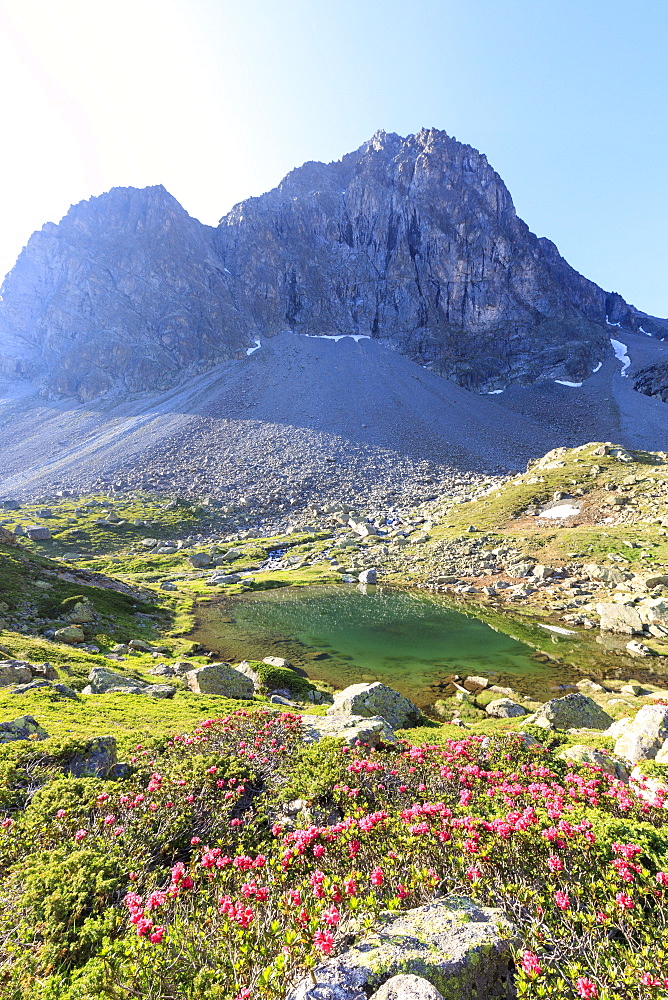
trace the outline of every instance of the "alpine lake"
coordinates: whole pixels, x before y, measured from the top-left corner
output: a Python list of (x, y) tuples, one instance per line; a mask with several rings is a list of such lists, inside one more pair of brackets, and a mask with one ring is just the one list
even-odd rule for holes
[(354, 683), (380, 681), (405, 695), (425, 710), (453, 690), (452, 677), (485, 676), (495, 685), (510, 687), (529, 697), (545, 700), (568, 692), (581, 677), (638, 676), (638, 664), (624, 653), (621, 637), (603, 640), (597, 635), (574, 633), (535, 621), (510, 617), (438, 594), (381, 586), (343, 584), (278, 588), (219, 598), (199, 605), (197, 629), (190, 635), (228, 663), (282, 656), (310, 678), (340, 689)]

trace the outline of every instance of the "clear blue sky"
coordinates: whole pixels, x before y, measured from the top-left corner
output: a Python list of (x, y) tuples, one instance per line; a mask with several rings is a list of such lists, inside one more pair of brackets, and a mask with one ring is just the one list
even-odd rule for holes
[(668, 0), (243, 0), (0, 0), (0, 76), (3, 140), (0, 161), (0, 274), (9, 269), (33, 229), (62, 216), (70, 204), (115, 185), (164, 183), (192, 215), (212, 224), (236, 202), (274, 186), (287, 171), (307, 159), (333, 160), (358, 146), (380, 128), (406, 135), (424, 126), (440, 128), (485, 152), (510, 189), (518, 212), (535, 232), (553, 240), (570, 263), (587, 276), (651, 313), (668, 316)]

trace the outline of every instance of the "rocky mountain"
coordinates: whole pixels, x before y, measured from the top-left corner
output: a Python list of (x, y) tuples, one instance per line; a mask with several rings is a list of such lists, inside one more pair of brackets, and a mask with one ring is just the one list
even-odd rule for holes
[(36, 377), (50, 393), (92, 399), (121, 382), (126, 389), (165, 388), (176, 380), (205, 369), (221, 359), (234, 357), (245, 347), (247, 337), (236, 316), (228, 280), (212, 241), (214, 230), (193, 219), (161, 185), (144, 189), (118, 188), (72, 207), (59, 225), (48, 223), (32, 236), (0, 290), (0, 370), (8, 374)]
[(331, 164), (310, 162), (291, 172), (275, 190), (237, 205), (214, 230), (192, 219), (162, 187), (114, 190), (73, 207), (59, 225), (48, 224), (32, 237), (3, 285), (0, 306), (0, 366), (6, 374), (36, 378), (48, 393), (90, 399), (115, 387), (133, 390), (164, 387), (227, 358), (241, 357), (255, 341), (286, 332), (315, 335), (356, 334), (372, 337), (469, 389), (485, 391), (557, 377), (581, 382), (610, 350), (610, 337), (626, 330), (668, 339), (668, 321), (650, 317), (573, 271), (549, 240), (535, 236), (516, 214), (509, 192), (484, 155), (435, 129), (404, 138), (381, 132), (354, 152)]

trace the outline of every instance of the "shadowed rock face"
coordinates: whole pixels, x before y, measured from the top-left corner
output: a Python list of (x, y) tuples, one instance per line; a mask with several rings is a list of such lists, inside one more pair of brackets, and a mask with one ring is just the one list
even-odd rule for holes
[(668, 337), (668, 322), (647, 316), (573, 271), (549, 240), (537, 238), (517, 216), (508, 190), (482, 154), (434, 129), (405, 138), (380, 132), (358, 150), (331, 164), (307, 163), (290, 173), (275, 190), (237, 205), (214, 230), (192, 219), (162, 187), (117, 189), (72, 208), (59, 225), (48, 224), (32, 237), (3, 286), (0, 307), (0, 367), (9, 374), (35, 376), (52, 392), (92, 399), (117, 384), (133, 390), (165, 387), (222, 359), (242, 356), (253, 340), (284, 332), (316, 334), (362, 334), (376, 338), (468, 388), (487, 391), (514, 382), (529, 383), (541, 377), (583, 379), (606, 351), (613, 328)]
[(637, 373), (637, 377), (633, 387), (638, 391), (650, 396), (655, 396), (668, 403), (668, 362), (664, 362), (652, 366), (648, 366)]

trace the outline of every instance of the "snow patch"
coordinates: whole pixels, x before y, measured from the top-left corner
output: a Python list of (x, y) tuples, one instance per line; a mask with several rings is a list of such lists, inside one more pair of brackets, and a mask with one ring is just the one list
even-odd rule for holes
[(553, 380), (558, 384), (571, 387), (581, 387), (583, 384), (583, 382), (573, 382), (562, 380)]
[(500, 394), (504, 392), (504, 390), (502, 389), (495, 389), (497, 390), (492, 390), (487, 392), (486, 394)]
[(306, 336), (312, 339), (328, 339), (337, 342), (345, 338), (350, 338), (357, 342), (363, 339), (371, 339), (370, 335), (351, 334), (333, 335), (312, 335), (306, 334)]
[(563, 504), (541, 512), (538, 516), (540, 518), (566, 518), (574, 516), (580, 513), (581, 509), (569, 504)]
[(254, 342), (255, 346), (247, 349), (246, 354), (248, 357), (261, 347), (261, 341), (257, 339)]
[(606, 314), (605, 320), (607, 325), (619, 328), (621, 328), (621, 322), (618, 322), (614, 323), (610, 322), (607, 315)]
[(627, 352), (627, 346), (621, 342), (611, 338), (610, 342), (613, 348), (615, 356), (622, 364), (621, 373), (622, 377), (626, 377), (626, 369), (630, 366), (631, 362)]
[(548, 624), (538, 623), (539, 627), (543, 628), (552, 632), (562, 635), (573, 635), (577, 633), (573, 631), (565, 629), (564, 628)]
[(592, 371), (592, 373), (594, 373), (598, 372), (601, 368), (603, 364), (603, 363), (601, 360), (597, 365)]
[(652, 333), (644, 330), (642, 326), (639, 325), (639, 332), (640, 332), (650, 337), (652, 336)]

